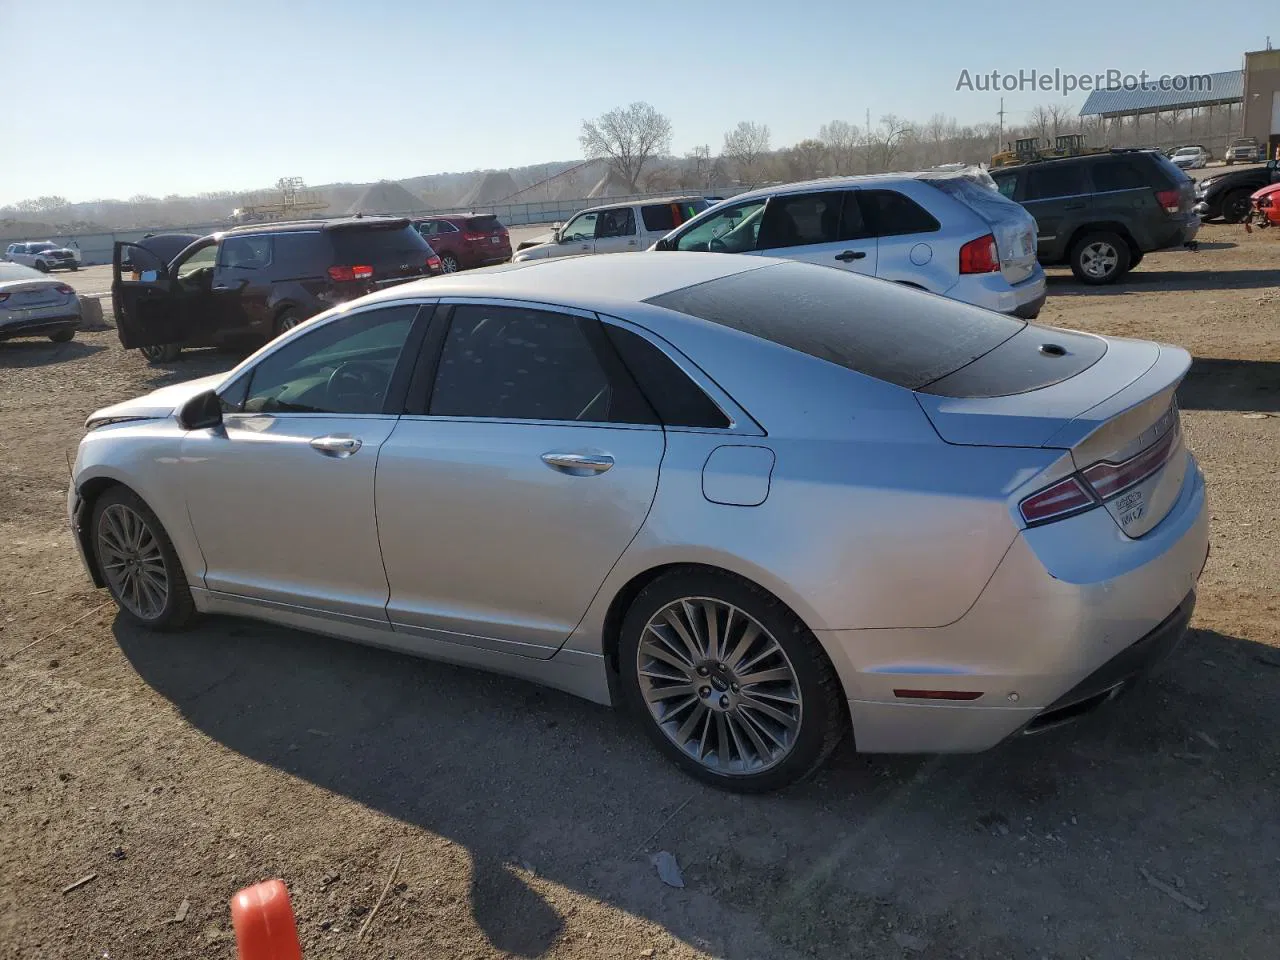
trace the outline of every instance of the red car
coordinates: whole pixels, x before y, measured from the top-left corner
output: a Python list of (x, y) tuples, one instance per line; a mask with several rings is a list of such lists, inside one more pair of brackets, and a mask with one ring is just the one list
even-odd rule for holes
[[(1280, 182), (1259, 189), (1251, 195), (1253, 207), (1252, 224), (1264, 228), (1271, 226), (1280, 226)], [(1247, 219), (1246, 226), (1252, 225)]]
[(439, 256), (443, 271), (449, 273), (464, 269), (508, 262), (512, 255), (509, 233), (494, 214), (454, 214), (423, 218), (414, 221), (414, 225)]

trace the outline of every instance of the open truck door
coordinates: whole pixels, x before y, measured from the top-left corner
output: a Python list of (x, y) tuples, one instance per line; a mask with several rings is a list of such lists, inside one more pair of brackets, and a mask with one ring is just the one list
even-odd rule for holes
[(128, 349), (182, 342), (187, 337), (187, 324), (180, 291), (163, 260), (150, 250), (137, 244), (116, 241), (113, 251), (112, 301), (118, 336), (123, 347)]

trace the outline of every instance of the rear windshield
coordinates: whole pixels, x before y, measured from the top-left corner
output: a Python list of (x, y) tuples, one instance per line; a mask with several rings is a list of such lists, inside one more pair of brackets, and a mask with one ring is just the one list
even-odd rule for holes
[(332, 238), (335, 254), (340, 262), (363, 262), (367, 260), (389, 259), (406, 252), (418, 253), (416, 262), (420, 262), (430, 247), (411, 224), (399, 228), (349, 228), (327, 231)]
[(790, 262), (728, 276), (651, 298), (648, 302), (729, 327), (909, 389), (918, 389), (961, 368), (1024, 329), (1025, 322), (880, 280), (860, 277), (836, 269)]
[(493, 215), (486, 215), (468, 218), (465, 223), (465, 228), (470, 231), (492, 233), (500, 231), (503, 227), (497, 217)]

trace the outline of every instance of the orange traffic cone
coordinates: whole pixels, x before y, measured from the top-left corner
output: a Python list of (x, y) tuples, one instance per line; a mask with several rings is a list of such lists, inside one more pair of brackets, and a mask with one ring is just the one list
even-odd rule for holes
[(280, 879), (272, 879), (240, 890), (232, 897), (230, 906), (239, 960), (303, 960), (297, 934), (296, 921), (285, 884)]

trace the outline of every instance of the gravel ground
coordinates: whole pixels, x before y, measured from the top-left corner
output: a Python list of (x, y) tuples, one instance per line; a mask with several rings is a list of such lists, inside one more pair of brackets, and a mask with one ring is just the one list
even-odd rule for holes
[[(83, 333), (71, 344), (0, 343), (0, 698), (0, 958), (232, 957), (227, 900), (238, 887), (274, 875), (291, 885), (306, 956), (447, 957), (1001, 958), (1274, 957), (1280, 928), (1280, 693), (1280, 622), (1275, 585), (1280, 549), (1280, 235), (1206, 226), (1200, 251), (1153, 254), (1118, 287), (1094, 291), (1053, 270), (1046, 323), (1183, 343), (1198, 359), (1180, 394), (1187, 432), (1209, 478), (1214, 543), (1191, 636), (1156, 679), (1077, 724), (969, 757), (860, 757), (845, 747), (817, 779), (773, 797), (737, 798), (698, 786), (657, 758), (630, 721), (607, 710), (523, 683), (244, 621), (210, 618), (190, 634), (157, 637), (128, 628), (82, 574), (64, 520), (67, 460), (90, 410), (157, 386), (229, 367), (237, 358), (204, 350), (159, 370), (120, 350), (112, 331)], [(664, 887), (648, 857), (662, 849), (678, 858), (687, 887)], [(398, 877), (363, 937), (358, 935), (398, 861)]]

